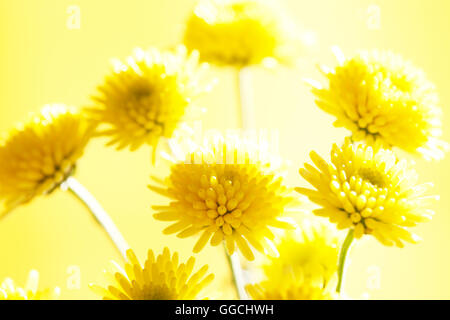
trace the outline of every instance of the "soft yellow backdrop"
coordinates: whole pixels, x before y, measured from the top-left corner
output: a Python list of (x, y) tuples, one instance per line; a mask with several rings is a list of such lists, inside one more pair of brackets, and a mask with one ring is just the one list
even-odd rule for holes
[[(0, 131), (4, 132), (46, 103), (60, 102), (77, 106), (89, 105), (89, 97), (108, 71), (110, 57), (126, 57), (135, 46), (167, 46), (177, 43), (181, 38), (184, 22), (195, 1), (190, 0), (137, 0), (117, 1), (95, 0), (0, 0)], [(438, 88), (444, 112), (444, 131), (446, 140), (450, 141), (450, 68), (450, 45), (447, 34), (450, 29), (450, 2), (446, 0), (377, 0), (325, 0), (312, 1), (284, 0), (283, 4), (298, 24), (316, 33), (318, 44), (304, 55), (305, 60), (300, 71), (284, 70), (252, 70), (254, 92), (258, 127), (280, 130), (280, 153), (292, 162), (288, 182), (293, 185), (305, 184), (296, 171), (313, 148), (325, 155), (333, 142), (340, 141), (346, 132), (331, 127), (331, 118), (316, 108), (309, 90), (301, 81), (302, 77), (319, 77), (314, 65), (318, 62), (333, 65), (335, 61), (329, 49), (331, 45), (339, 45), (347, 55), (354, 54), (358, 49), (375, 48), (395, 50), (423, 68)], [(95, 298), (88, 288), (88, 283), (102, 281), (102, 271), (111, 259), (121, 259), (85, 209), (69, 194), (57, 190), (52, 196), (37, 199), (27, 206), (18, 209), (0, 223), (0, 280), (9, 275), (23, 284), (30, 268), (39, 269), (43, 286), (61, 286), (63, 298)], [(434, 181), (441, 200), (435, 207), (437, 213), (432, 222), (416, 229), (425, 241), (418, 245), (409, 245), (404, 249), (386, 248), (371, 238), (353, 247), (347, 274), (346, 292), (353, 298), (450, 298), (450, 220), (448, 191), (450, 187), (449, 157), (440, 163), (416, 162), (422, 181)], [(160, 233), (165, 224), (153, 220), (150, 206), (165, 201), (146, 189), (150, 174), (167, 174), (167, 166), (151, 167), (150, 150), (145, 148), (133, 153), (103, 147), (105, 140), (96, 140), (88, 147), (85, 157), (80, 161), (77, 176), (105, 206), (141, 259), (149, 247), (159, 252), (165, 246), (181, 251), (183, 258), (189, 255), (195, 239), (181, 240)], [(201, 99), (201, 104), (209, 110), (204, 117), (204, 128), (226, 129), (236, 126), (234, 85), (231, 70), (212, 69), (210, 75), (219, 77), (219, 83), (211, 94)], [(201, 262), (210, 264), (217, 277), (212, 288), (213, 292), (229, 280), (224, 255), (219, 249), (208, 248), (198, 255)], [(67, 28), (68, 7), (78, 5), (81, 15), (80, 29)], [(81, 275), (80, 290), (72, 286), (78, 269)], [(227, 298), (219, 292), (214, 292), (216, 298)], [(381, 15), (377, 29), (377, 7)]]

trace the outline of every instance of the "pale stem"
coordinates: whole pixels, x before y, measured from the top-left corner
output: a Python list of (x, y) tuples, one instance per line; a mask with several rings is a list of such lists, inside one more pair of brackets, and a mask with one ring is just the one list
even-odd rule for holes
[(345, 263), (347, 255), (351, 245), (354, 238), (354, 229), (350, 229), (343, 243), (340, 253), (339, 257), (338, 272), (338, 282), (336, 290), (339, 294), (341, 291), (341, 289), (343, 281), (345, 269)]
[[(251, 87), (251, 78), (250, 69), (246, 68), (239, 68), (236, 72), (236, 78), (235, 82), (236, 84), (237, 106), (237, 114), (239, 127), (244, 130), (254, 129), (254, 121), (255, 117), (254, 114), (253, 101)], [(236, 254), (229, 255), (225, 246), (225, 251), (231, 271), (237, 295), (240, 300), (247, 300), (248, 298), (244, 286), (243, 270), (242, 270), (238, 255)]]
[(251, 81), (251, 74), (249, 68), (242, 68), (236, 70), (236, 80), (237, 104), (238, 109), (237, 111), (239, 127), (244, 130), (254, 129), (255, 125), (254, 126), (255, 116), (253, 102), (252, 94)]
[(126, 241), (110, 217), (100, 204), (85, 187), (74, 178), (70, 176), (61, 186), (64, 191), (64, 189), (68, 190), (80, 200), (89, 210), (98, 223), (100, 224), (114, 244), (117, 249), (125, 260), (127, 260), (126, 251), (130, 248)]
[(243, 273), (239, 259), (237, 253), (230, 255), (227, 250), (225, 244), (224, 245), (225, 253), (228, 261), (235, 289), (239, 300), (248, 300), (247, 295), (245, 289), (243, 285), (244, 284)]

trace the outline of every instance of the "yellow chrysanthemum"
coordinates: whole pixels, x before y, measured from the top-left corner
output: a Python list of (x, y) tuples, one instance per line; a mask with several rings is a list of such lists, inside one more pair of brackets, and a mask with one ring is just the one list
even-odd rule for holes
[(422, 222), (430, 220), (433, 212), (425, 207), (438, 197), (422, 195), (429, 189), (431, 184), (424, 184), (416, 185), (417, 175), (415, 171), (409, 167), (406, 160), (398, 160), (392, 151), (381, 149), (375, 150), (370, 146), (363, 144), (353, 144), (347, 139), (343, 146), (339, 147), (334, 143), (331, 153), (331, 165), (314, 152), (309, 155), (316, 167), (306, 164), (304, 168), (300, 169), (300, 173), (316, 190), (297, 187), (297, 191), (307, 196), (322, 208), (314, 210), (315, 215), (326, 217), (336, 224), (339, 229), (354, 228), (354, 238), (360, 238), (365, 234), (370, 234), (377, 238), (382, 244), (403, 247), (404, 242), (416, 243), (417, 237), (408, 229)]
[(28, 123), (21, 125), (12, 131), (7, 138), (0, 145), (0, 199), (5, 203), (6, 211), (12, 210), (16, 206), (28, 202), (36, 196), (50, 193), (62, 183), (73, 171), (77, 161), (82, 155), (85, 147), (91, 136), (93, 128), (78, 112), (63, 105), (46, 105), (40, 114), (34, 115)]
[(336, 295), (332, 293), (329, 287), (324, 287), (322, 283), (308, 279), (299, 278), (291, 275), (292, 274), (279, 273), (259, 283), (247, 285), (246, 289), (252, 299), (257, 300), (331, 300), (336, 298)]
[(328, 283), (336, 273), (338, 264), (339, 246), (339, 239), (334, 232), (323, 224), (313, 224), (307, 225), (304, 222), (300, 227), (301, 230), (287, 231), (283, 237), (276, 244), (279, 253), (279, 257), (266, 257), (262, 263), (262, 268), (266, 277), (271, 279), (282, 274), (301, 275), (306, 279), (317, 280), (323, 283)]
[(351, 59), (340, 58), (341, 64), (332, 71), (326, 73), (328, 84), (327, 88), (315, 87), (313, 91), (317, 98), (317, 105), (323, 110), (337, 117), (334, 126), (339, 127), (344, 127), (353, 132), (352, 140), (359, 141), (364, 140), (370, 144), (378, 140), (385, 148), (397, 147), (413, 154), (419, 154), (427, 158), (441, 159), (447, 146), (440, 138), (442, 133), (441, 126), (441, 109), (438, 104), (438, 97), (434, 86), (426, 77), (423, 71), (416, 68), (399, 56), (389, 52), (378, 52), (362, 53)]
[(289, 55), (289, 44), (292, 40), (292, 26), (287, 23), (287, 19), (276, 12), (275, 8), (265, 1), (245, 0), (207, 0), (199, 2), (187, 23), (184, 38), (185, 45), (191, 50), (198, 49), (202, 60), (214, 64), (235, 66), (239, 68), (249, 65), (278, 60), (286, 60)]
[(6, 278), (0, 285), (0, 300), (51, 300), (58, 299), (61, 290), (57, 287), (53, 289), (38, 290), (39, 274), (36, 270), (30, 271), (26, 285), (24, 288), (18, 287), (15, 285), (14, 280), (10, 278)]
[(106, 274), (110, 279), (111, 284), (106, 288), (96, 285), (92, 285), (91, 288), (105, 299), (110, 300), (191, 300), (198, 299), (200, 293), (214, 278), (213, 274), (207, 274), (208, 266), (205, 265), (195, 273), (193, 273), (195, 258), (191, 257), (186, 263), (179, 263), (179, 258), (178, 253), (171, 254), (167, 246), (162, 253), (156, 257), (151, 249), (149, 252), (143, 268), (131, 249), (127, 251), (128, 263), (125, 264), (125, 270), (122, 270), (118, 265), (114, 264), (116, 271)]
[(289, 194), (291, 190), (282, 185), (283, 178), (271, 168), (271, 164), (264, 159), (249, 152), (245, 144), (233, 144), (222, 141), (213, 143), (208, 147), (189, 153), (184, 162), (178, 161), (171, 166), (171, 175), (164, 181), (154, 179), (160, 186), (150, 186), (150, 189), (170, 198), (172, 202), (166, 206), (153, 206), (158, 212), (153, 216), (157, 219), (163, 221), (172, 221), (176, 222), (164, 230), (165, 234), (178, 233), (178, 237), (183, 238), (202, 233), (194, 248), (194, 252), (199, 252), (206, 244), (210, 240), (211, 245), (216, 246), (225, 241), (229, 253), (233, 254), (236, 246), (247, 259), (254, 260), (254, 255), (249, 244), (262, 253), (272, 249), (272, 241), (274, 237), (270, 227), (281, 228), (289, 228), (290, 224), (280, 219), (286, 208), (295, 201)]
[(199, 83), (201, 67), (198, 63), (198, 53), (194, 52), (188, 55), (184, 46), (179, 46), (175, 50), (161, 52), (155, 49), (148, 50), (136, 49), (133, 56), (128, 58), (125, 64), (118, 60), (114, 60), (114, 72), (106, 78), (105, 83), (98, 88), (101, 94), (93, 98), (96, 102), (95, 106), (88, 109), (94, 120), (98, 123), (107, 127), (98, 134), (111, 137), (108, 145), (117, 144), (117, 149), (129, 148), (134, 151), (144, 144), (152, 145), (154, 152), (161, 137), (170, 138), (194, 98), (207, 89)]

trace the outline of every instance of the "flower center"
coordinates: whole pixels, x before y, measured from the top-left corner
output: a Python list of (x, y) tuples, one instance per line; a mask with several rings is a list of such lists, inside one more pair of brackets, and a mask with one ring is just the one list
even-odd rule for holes
[(151, 85), (147, 82), (142, 83), (138, 81), (132, 89), (128, 98), (125, 102), (126, 111), (129, 117), (137, 124), (147, 131), (159, 130), (163, 128), (163, 124), (160, 119), (159, 97), (155, 95)]
[(373, 185), (379, 188), (383, 188), (387, 186), (387, 181), (385, 175), (381, 172), (380, 171), (370, 167), (361, 167), (358, 171), (358, 175), (365, 180), (369, 182)]
[(208, 180), (204, 174), (201, 178), (201, 185), (206, 188), (201, 188), (198, 192), (198, 196), (203, 200), (193, 204), (195, 209), (207, 209), (206, 213), (208, 217), (214, 220), (217, 227), (221, 228), (225, 235), (231, 235), (234, 229), (237, 229), (241, 224), (241, 217), (244, 210), (248, 208), (250, 204), (249, 200), (244, 201), (245, 187), (242, 182), (242, 180), (235, 177), (230, 173), (226, 173), (220, 176), (218, 175), (211, 175)]
[(148, 286), (144, 286), (140, 294), (138, 294), (137, 300), (175, 300), (176, 296), (171, 289), (164, 285), (150, 285)]
[(132, 95), (136, 101), (143, 101), (143, 100), (148, 98), (152, 93), (153, 90), (148, 86), (139, 86), (133, 89)]

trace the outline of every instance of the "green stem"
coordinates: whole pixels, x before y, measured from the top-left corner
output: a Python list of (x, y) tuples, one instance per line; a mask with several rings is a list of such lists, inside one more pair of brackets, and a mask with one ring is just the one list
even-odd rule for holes
[(336, 290), (339, 294), (341, 291), (341, 289), (343, 281), (345, 265), (346, 258), (350, 247), (354, 238), (354, 229), (350, 229), (343, 243), (340, 253), (339, 257), (338, 272), (338, 282)]
[(240, 263), (239, 258), (236, 254), (230, 255), (227, 250), (225, 244), (224, 245), (225, 253), (229, 265), (236, 294), (239, 300), (246, 300), (247, 298), (246, 292), (244, 287), (243, 286), (244, 282), (242, 276), (242, 269)]

